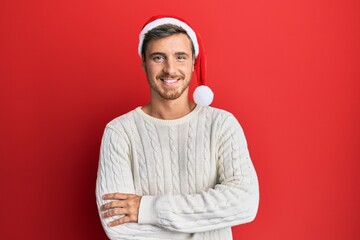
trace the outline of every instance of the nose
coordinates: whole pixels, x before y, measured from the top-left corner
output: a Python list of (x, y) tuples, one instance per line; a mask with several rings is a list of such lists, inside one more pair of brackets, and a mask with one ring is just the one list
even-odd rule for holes
[(176, 71), (176, 64), (172, 59), (168, 59), (165, 63), (165, 65), (163, 69), (164, 73), (165, 73), (171, 76), (175, 75)]

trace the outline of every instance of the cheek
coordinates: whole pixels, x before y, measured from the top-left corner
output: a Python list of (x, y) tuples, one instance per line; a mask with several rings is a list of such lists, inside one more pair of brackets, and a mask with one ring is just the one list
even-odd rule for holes
[(188, 63), (178, 66), (178, 70), (184, 73), (190, 73), (194, 71), (194, 65), (191, 63)]
[(147, 65), (145, 69), (146, 72), (149, 77), (151, 76), (158, 75), (159, 71), (160, 71), (159, 68), (151, 65)]
[(191, 64), (187, 66), (185, 70), (186, 73), (191, 75), (195, 69), (193, 65)]

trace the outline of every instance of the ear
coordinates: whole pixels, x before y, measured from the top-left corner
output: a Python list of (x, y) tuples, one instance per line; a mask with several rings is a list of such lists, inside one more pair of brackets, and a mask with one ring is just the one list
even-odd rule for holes
[(193, 56), (192, 65), (192, 73), (195, 69), (195, 65), (196, 61), (194, 57)]
[(146, 61), (144, 56), (142, 56), (142, 68), (146, 73), (146, 69), (145, 62)]

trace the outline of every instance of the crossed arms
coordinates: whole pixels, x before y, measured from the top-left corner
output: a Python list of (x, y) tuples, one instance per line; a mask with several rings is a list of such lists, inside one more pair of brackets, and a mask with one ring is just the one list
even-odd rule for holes
[(213, 230), (249, 222), (255, 218), (257, 212), (259, 197), (257, 176), (250, 158), (245, 138), (242, 129), (235, 118), (231, 116), (225, 120), (222, 138), (218, 152), (219, 159), (218, 170), (218, 183), (214, 187), (196, 194), (169, 195), (155, 196), (139, 196), (135, 194), (130, 153), (130, 142), (123, 131), (108, 126), (104, 133), (101, 149), (96, 192), (98, 209), (104, 229), (110, 239), (134, 239), (149, 238), (149, 236), (168, 236), (171, 240), (171, 233), (176, 232), (186, 234)]

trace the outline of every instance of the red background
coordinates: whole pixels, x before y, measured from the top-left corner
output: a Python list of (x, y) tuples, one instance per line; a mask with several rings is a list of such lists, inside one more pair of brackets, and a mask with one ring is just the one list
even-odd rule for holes
[(94, 192), (100, 141), (105, 124), (112, 119), (148, 101), (148, 86), (137, 55), (137, 37), (143, 24), (151, 15), (168, 13), (182, 16), (198, 28), (202, 35), (208, 58), (208, 83), (216, 94), (213, 106), (223, 108), (234, 113), (245, 130), (252, 158), (259, 177), (261, 201), (258, 215), (253, 223), (234, 227), (234, 239), (360, 239), (360, 199), (359, 189), (360, 153), (360, 5), (358, 0), (277, 0), (229, 1), (193, 0), (173, 1), (67, 0), (59, 1), (37, 0), (16, 0), (0, 2), (0, 114), (0, 156), (1, 162), (0, 239), (106, 239), (97, 215)]

